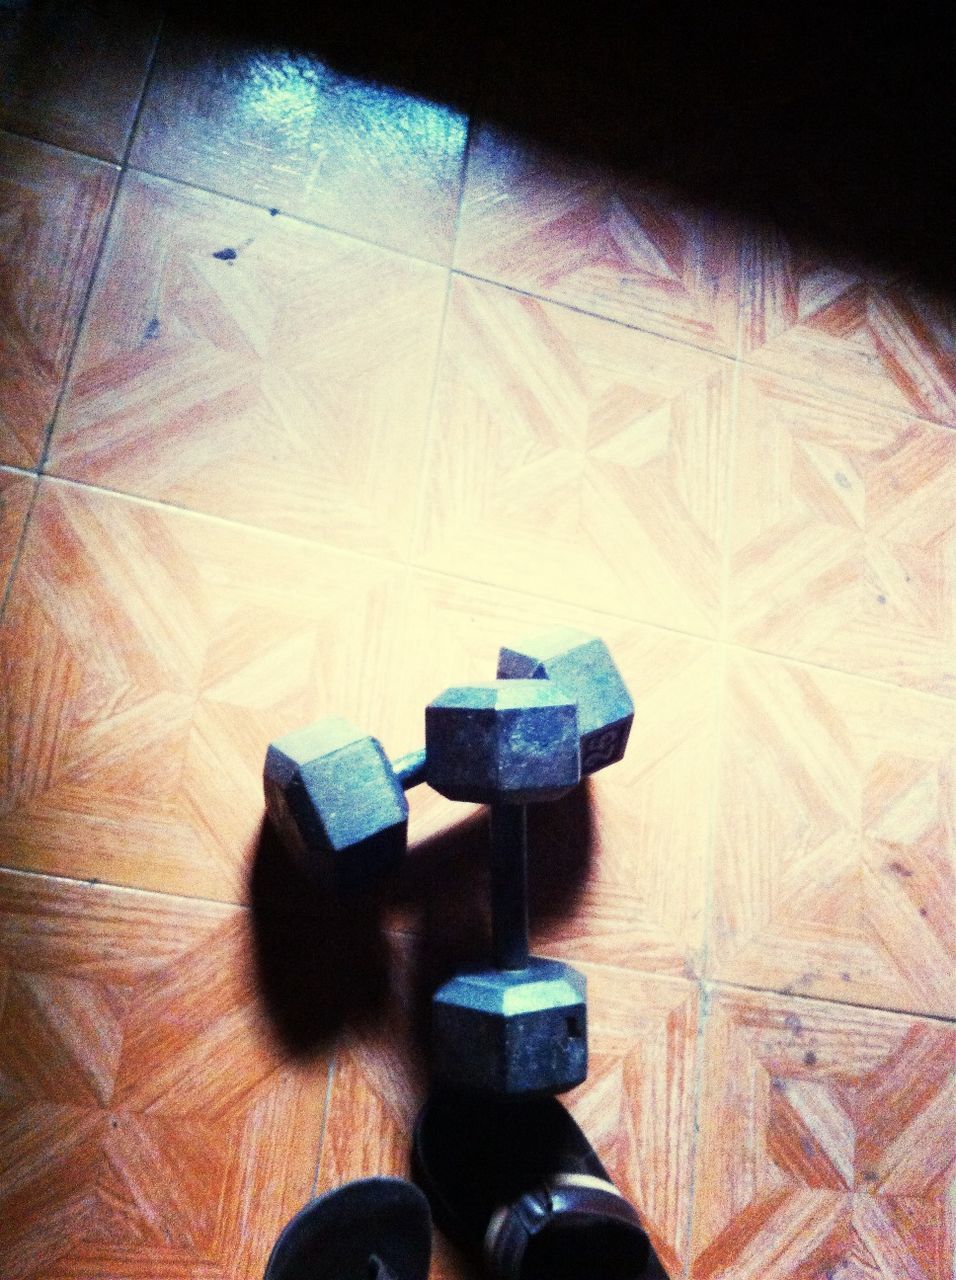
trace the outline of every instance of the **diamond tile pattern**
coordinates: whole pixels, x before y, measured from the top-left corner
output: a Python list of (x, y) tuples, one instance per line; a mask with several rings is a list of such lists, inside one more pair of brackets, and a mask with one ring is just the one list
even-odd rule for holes
[(380, 554), (402, 556), (409, 536), (417, 461), (424, 433), (445, 281), (442, 272), (253, 208), (146, 176), (132, 175), (123, 187), (102, 271), (51, 450), (50, 468), (58, 474)]
[(956, 707), (952, 703), (754, 655), (735, 655), (730, 663), (723, 732), (710, 973), (730, 981), (917, 1011), (951, 1014), (956, 999)]
[(953, 1237), (946, 1204), (953, 1191), (956, 1035), (951, 1025), (804, 1000), (783, 1000), (763, 995), (719, 993), (707, 1023), (696, 1184), (693, 1277), (776, 1280), (809, 1277), (896, 1277), (900, 1280), (946, 1280), (951, 1276)]
[(796, 375), (831, 389), (848, 393), (956, 427), (956, 309), (951, 300), (886, 273), (854, 263), (834, 260), (789, 240), (779, 232), (766, 230), (749, 241), (745, 272), (747, 283), (743, 345), (748, 361), (780, 373)]
[(4, 1153), (0, 1184), (0, 1266), (11, 1280), (147, 1274), (175, 1277), (258, 1277), (278, 1227), (310, 1191), (323, 1115), (325, 1063), (299, 1067), (283, 1061), (264, 1020), (249, 962), (247, 913), (243, 909), (0, 871), (0, 1124)]
[[(566, 1101), (649, 1229), (672, 1280), (952, 1280), (956, 1049), (956, 378), (951, 301), (893, 271), (682, 196), (646, 176), (681, 171), (663, 101), (658, 44), (634, 61), (648, 124), (641, 177), (603, 162), (617, 85), (587, 100), (582, 60), (523, 14), (447, 42), (438, 8), (389, 22), (326, 6), (298, 28), (289, 7), (240, 22), (217, 5), (160, 14), (107, 1), (72, 6), (28, 0), (0, 19), (0, 368), (0, 1273), (4, 1280), (256, 1280), (279, 1227), (314, 1192), (366, 1174), (408, 1171), (410, 1126), (428, 1084), (428, 1000), (437, 983), (488, 954), (487, 815), (420, 787), (410, 793), (410, 856), (377, 893), (342, 904), (306, 885), (263, 823), (262, 762), (269, 739), (333, 714), (371, 729), (393, 757), (422, 745), (424, 704), (448, 685), (491, 680), (498, 648), (558, 622), (605, 636), (634, 695), (637, 715), (625, 761), (529, 816), (530, 932), (536, 954), (565, 958), (588, 974), (591, 1072)], [(437, 1238), (434, 1278), (482, 1274)], [(758, 106), (790, 111), (762, 63), (752, 76)], [(522, 92), (541, 128), (511, 133)]]
[[(261, 773), (264, 744), (289, 727), (335, 709), (365, 724), (384, 695), (376, 675), (381, 626), (401, 583), (388, 563), (356, 559), (70, 485), (43, 482), (2, 628), (4, 767), (0, 826), (7, 863), (70, 875), (238, 901), (262, 818)], [(368, 663), (356, 661), (363, 645), (368, 645)]]
[(956, 695), (956, 480), (956, 433), (837, 396), (806, 383), (747, 373), (741, 376), (735, 440), (729, 617), (734, 638), (744, 644), (942, 694)]
[(112, 167), (0, 132), (0, 462), (23, 467), (36, 467), (69, 359), (116, 182), (116, 171)]
[(478, 127), (470, 148), (456, 259), (458, 268), (654, 332), (732, 355), (736, 353), (739, 316), (739, 289), (744, 240), (733, 220), (692, 205), (665, 189), (616, 176), (573, 159), (543, 151), (486, 123)]
[(706, 635), (716, 634), (719, 622), (725, 491), (729, 460), (732, 365), (712, 355), (618, 327), (493, 286), (460, 280), (454, 286), (442, 353), (418, 547), (419, 561), (432, 567)]

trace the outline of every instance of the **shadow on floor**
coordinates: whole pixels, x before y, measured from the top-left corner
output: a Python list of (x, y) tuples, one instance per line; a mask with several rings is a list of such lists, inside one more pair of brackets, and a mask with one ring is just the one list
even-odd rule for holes
[[(264, 822), (250, 868), (248, 883), (256, 975), (263, 1004), (278, 1040), (289, 1054), (303, 1058), (330, 1044), (345, 1027), (367, 1033), (387, 1019), (396, 982), (388, 930), (410, 935), (411, 1025), (420, 1068), (427, 1062), (430, 997), (435, 988), (460, 968), (488, 964), (490, 938), (487, 819), (482, 811), (459, 826), (412, 848), (399, 872), (366, 894), (343, 899), (318, 890), (281, 845), (268, 822)], [(593, 837), (588, 783), (562, 800), (529, 809), (529, 911), (533, 934), (545, 934), (572, 913), (590, 874)]]
[(752, 2), (704, 6), (661, 0), (623, 6), (591, 2), (562, 17), (558, 5), (415, 1), (399, 6), (377, 3), (279, 4), (240, 18), (236, 6), (215, 0), (198, 17), (181, 6), (184, 21), (197, 23), (220, 39), (253, 40), (264, 47), (313, 53), (339, 70), (457, 106), (570, 155), (670, 185), (694, 201), (779, 225), (786, 233), (880, 267), (895, 269), (956, 294), (952, 231), (956, 218), (956, 151), (951, 140), (956, 98), (952, 59), (956, 41), (956, 6), (935, 4), (776, 5)]

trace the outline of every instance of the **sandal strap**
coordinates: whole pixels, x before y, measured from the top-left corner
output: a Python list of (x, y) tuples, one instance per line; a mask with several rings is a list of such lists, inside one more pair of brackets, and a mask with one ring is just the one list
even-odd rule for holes
[(616, 1221), (645, 1235), (636, 1211), (611, 1182), (588, 1174), (564, 1173), (550, 1178), (509, 1205), (502, 1206), (492, 1215), (484, 1240), (484, 1254), (492, 1273), (503, 1280), (520, 1280), (522, 1262), (530, 1240), (558, 1217), (574, 1218), (583, 1224), (586, 1220)]

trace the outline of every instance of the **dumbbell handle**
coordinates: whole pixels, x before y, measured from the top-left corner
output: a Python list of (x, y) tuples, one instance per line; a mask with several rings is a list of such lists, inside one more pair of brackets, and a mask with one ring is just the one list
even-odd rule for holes
[(490, 808), (492, 939), (495, 966), (503, 970), (520, 969), (526, 967), (529, 957), (529, 936), (527, 880), (527, 809), (525, 805), (492, 804)]
[(403, 789), (407, 791), (425, 781), (426, 759), (426, 753), (423, 748), (406, 754), (391, 762), (392, 768)]

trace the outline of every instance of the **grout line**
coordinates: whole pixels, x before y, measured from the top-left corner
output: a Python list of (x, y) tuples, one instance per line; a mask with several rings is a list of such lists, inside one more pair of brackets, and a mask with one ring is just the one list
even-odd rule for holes
[(536, 291), (532, 288), (511, 284), (493, 277), (455, 266), (453, 272), (461, 277), (560, 308), (566, 311), (592, 318), (620, 328), (643, 334), (685, 348), (694, 350), (729, 363), (735, 362), (734, 351), (723, 350), (696, 343), (683, 336), (679, 337), (616, 317), (590, 310), (583, 306)]
[(327, 1072), (326, 1092), (322, 1123), (319, 1138), (316, 1160), (315, 1172), (312, 1183), (311, 1196), (315, 1198), (317, 1191), (322, 1166), (332, 1100), (332, 1091), (338, 1064), (338, 1047), (334, 1047), (330, 1054)]
[[(390, 254), (419, 265), (439, 270), (450, 270), (449, 263), (364, 236), (357, 232), (315, 220), (279, 207), (278, 213), (269, 217), (270, 222), (283, 218), (300, 226), (373, 248), (382, 253)], [(193, 180), (188, 180), (139, 165), (127, 165), (128, 172), (172, 184), (190, 191), (194, 191), (265, 214), (270, 214), (272, 208), (277, 208), (207, 186)]]
[(92, 298), (95, 290), (113, 225), (130, 151), (155, 65), (165, 19), (164, 15), (160, 20), (155, 38), (139, 101), (119, 165), (119, 170), (79, 316), (73, 343), (50, 419), (45, 431), (37, 468), (38, 476), (45, 474), (54, 433), (60, 413), (70, 385), (73, 369), (82, 340)]
[(7, 135), (15, 138), (56, 152), (65, 156), (71, 156), (90, 161), (118, 170), (120, 166), (120, 161), (115, 159), (106, 157), (74, 147), (68, 147), (22, 131), (6, 125), (0, 128), (0, 137)]
[(818, 1005), (859, 1010), (863, 1012), (928, 1020), (946, 1025), (956, 1026), (956, 1014), (950, 1015), (893, 1007), (887, 1005), (863, 1003), (831, 996), (823, 996), (786, 990), (776, 987), (762, 987), (739, 982), (732, 982), (719, 979), (705, 979), (707, 986), (734, 991), (739, 991), (784, 999), (799, 1000)]
[(220, 899), (194, 894), (186, 894), (167, 889), (159, 889), (124, 884), (103, 880), (97, 877), (84, 877), (0, 863), (0, 873), (20, 876), (28, 878), (32, 877), (92, 889), (100, 888), (126, 894), (164, 897), (188, 903), (197, 903), (231, 909), (249, 910), (249, 903), (230, 899)]
[[(718, 636), (688, 631), (650, 619), (621, 613), (607, 607), (558, 598), (525, 588), (516, 588), (486, 579), (434, 568), (413, 558), (408, 562), (312, 539), (302, 534), (294, 534), (191, 508), (166, 500), (147, 497), (45, 471), (42, 479), (158, 510), (169, 511), (200, 521), (204, 520), (267, 538), (273, 538), (313, 548), (318, 547), (335, 556), (349, 557), (384, 567), (408, 568), (416, 572), (461, 585), (483, 587), (523, 599), (546, 602), (557, 609), (568, 608), (668, 635), (675, 635), (702, 645), (713, 646), (721, 644)], [(952, 707), (955, 699), (946, 695), (901, 684), (863, 673), (855, 672), (727, 640), (726, 648), (779, 660), (795, 666), (824, 671), (885, 689), (901, 691)]]

